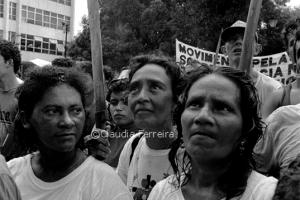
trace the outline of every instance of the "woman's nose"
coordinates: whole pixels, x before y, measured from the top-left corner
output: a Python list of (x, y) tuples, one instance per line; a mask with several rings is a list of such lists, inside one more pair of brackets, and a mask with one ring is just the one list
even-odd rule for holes
[(70, 114), (71, 113), (66, 112), (62, 114), (61, 118), (59, 123), (61, 127), (62, 126), (69, 127), (74, 125), (74, 122)]
[(210, 108), (208, 104), (206, 104), (200, 109), (199, 110), (199, 111), (195, 117), (195, 119), (194, 117), (195, 123), (204, 124), (209, 124), (213, 123), (212, 113)]

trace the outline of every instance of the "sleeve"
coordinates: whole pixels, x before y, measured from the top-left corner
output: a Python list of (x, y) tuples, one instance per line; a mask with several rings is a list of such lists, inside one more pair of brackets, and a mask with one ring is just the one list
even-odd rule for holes
[(161, 192), (162, 190), (162, 181), (161, 181), (157, 183), (151, 191), (151, 193), (149, 195), (148, 200), (163, 200)]
[(118, 165), (116, 170), (118, 174), (126, 186), (127, 182), (127, 178), (129, 167), (129, 163), (131, 152), (132, 152), (131, 145), (134, 139), (135, 138), (141, 134), (143, 133), (139, 133), (137, 134), (136, 134), (129, 139), (124, 146), (124, 147), (120, 155)]
[(21, 200), (21, 197), (18, 189), (15, 183), (11, 177), (7, 174), (1, 174), (0, 177), (0, 199), (18, 200)]
[(252, 195), (252, 200), (272, 200), (274, 195), (278, 180), (272, 177), (269, 177), (264, 180), (264, 181), (257, 185), (257, 186), (253, 192)]
[(267, 121), (267, 126), (265, 130), (263, 135), (257, 143), (254, 148), (254, 155), (253, 155), (256, 162), (256, 167), (259, 172), (264, 173), (268, 173), (274, 163), (273, 162), (273, 146), (274, 148), (273, 139), (273, 135), (274, 131), (276, 131), (277, 124), (272, 115), (266, 120), (270, 122), (268, 123)]

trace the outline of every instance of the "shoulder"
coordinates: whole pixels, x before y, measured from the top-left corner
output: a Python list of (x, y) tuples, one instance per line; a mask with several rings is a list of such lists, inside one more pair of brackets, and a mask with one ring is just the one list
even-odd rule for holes
[(156, 184), (152, 190), (148, 199), (149, 200), (171, 200), (169, 199), (183, 200), (183, 196), (177, 180), (175, 175), (170, 175), (170, 176), (160, 181)]
[[(291, 122), (292, 119), (293, 123), (296, 121), (294, 120), (299, 121), (300, 119), (300, 104), (296, 104), (298, 105), (291, 105), (280, 107), (273, 112), (266, 120), (266, 122), (267, 124), (271, 122), (277, 120), (275, 121), (281, 120), (285, 122)], [(290, 120), (287, 120), (288, 119)]]
[[(119, 176), (117, 174), (115, 170), (107, 164), (101, 161), (96, 160), (94, 157), (90, 156), (87, 158), (87, 162), (86, 164), (88, 169), (84, 169), (85, 173), (89, 173), (84, 175), (84, 179), (85, 177), (86, 181), (84, 181), (85, 185), (88, 186), (87, 190), (96, 191), (95, 194), (96, 199), (110, 199), (119, 200), (124, 199), (129, 200), (131, 199), (131, 195)], [(87, 183), (89, 182), (90, 184)], [(113, 190), (111, 189), (114, 188)]]
[(10, 174), (9, 170), (6, 163), (5, 159), (0, 153), (0, 174)]
[(28, 154), (28, 155), (21, 157), (15, 158), (11, 160), (8, 162), (7, 163), (9, 169), (13, 177), (19, 176), (18, 175), (18, 174), (22, 173), (26, 167), (27, 168), (29, 165), (27, 164), (29, 164), (31, 156), (31, 154)]
[(273, 177), (267, 177), (255, 171), (252, 171), (248, 179), (247, 186), (245, 191), (241, 199), (244, 200), (242, 199), (265, 200), (271, 200), (274, 194), (277, 184), (278, 180)]
[(273, 78), (270, 77), (260, 72), (258, 72), (257, 83), (258, 85), (259, 83), (265, 87), (270, 87), (276, 89), (278, 89), (282, 87), (282, 84), (278, 81)]

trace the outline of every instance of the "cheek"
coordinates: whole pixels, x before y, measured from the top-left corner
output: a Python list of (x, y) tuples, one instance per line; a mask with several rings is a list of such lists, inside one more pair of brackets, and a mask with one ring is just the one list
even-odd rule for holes
[(186, 143), (189, 137), (189, 128), (192, 124), (190, 123), (192, 122), (191, 115), (189, 112), (185, 111), (182, 114), (181, 119), (182, 133), (184, 142)]

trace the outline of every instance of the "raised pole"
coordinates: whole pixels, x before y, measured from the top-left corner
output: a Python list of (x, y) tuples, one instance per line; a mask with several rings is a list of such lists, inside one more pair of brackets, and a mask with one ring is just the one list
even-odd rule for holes
[(248, 12), (247, 20), (247, 24), (243, 40), (242, 51), (239, 65), (239, 69), (248, 73), (249, 73), (250, 69), (251, 66), (252, 68), (253, 47), (253, 42), (255, 37), (255, 33), (256, 31), (261, 9), (262, 4), (262, 0), (251, 0)]
[(89, 21), (90, 31), (91, 45), (92, 61), (93, 73), (94, 89), (94, 93), (96, 108), (95, 118), (96, 124), (96, 128), (104, 129), (106, 120), (106, 107), (104, 87), (105, 82), (103, 73), (103, 69), (102, 46), (101, 38), (100, 19), (100, 6), (98, 0), (87, 0), (88, 5)]

